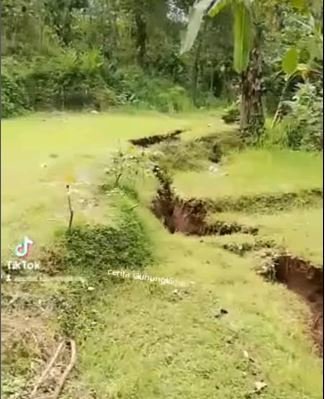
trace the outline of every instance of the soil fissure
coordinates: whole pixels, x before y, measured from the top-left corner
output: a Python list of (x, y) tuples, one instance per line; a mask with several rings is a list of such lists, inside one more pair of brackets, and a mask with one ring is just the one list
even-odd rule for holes
[(153, 170), (160, 184), (156, 196), (152, 202), (151, 208), (156, 217), (162, 221), (164, 225), (171, 233), (180, 232), (189, 235), (205, 236), (206, 235), (226, 235), (241, 232), (256, 235), (259, 230), (254, 227), (244, 226), (237, 223), (227, 223), (222, 221), (218, 221), (214, 223), (209, 223), (205, 220), (208, 213), (208, 206), (203, 200), (195, 199), (185, 200), (176, 195), (172, 187), (172, 180), (160, 167), (156, 165)]
[(179, 140), (180, 138), (181, 132), (182, 134), (185, 130), (183, 129), (177, 129), (173, 131), (166, 134), (148, 136), (142, 138), (129, 140), (129, 142), (136, 146), (143, 147), (147, 147), (166, 141), (172, 141)]
[(324, 283), (323, 268), (316, 267), (306, 260), (287, 254), (282, 254), (274, 256), (268, 263), (268, 266), (265, 267), (262, 273), (269, 278), (272, 277), (273, 280), (284, 285), (290, 290), (302, 298), (308, 306), (312, 315), (309, 325), (313, 339), (320, 353), (324, 352), (323, 351), (323, 281)]

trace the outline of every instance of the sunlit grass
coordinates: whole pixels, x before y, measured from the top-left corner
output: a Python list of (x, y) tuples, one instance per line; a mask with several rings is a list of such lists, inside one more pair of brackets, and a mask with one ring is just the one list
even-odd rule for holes
[[(152, 178), (138, 183), (140, 201), (135, 209), (148, 230), (154, 250), (154, 262), (141, 273), (195, 283), (184, 290), (170, 286), (160, 286), (144, 281), (127, 280), (119, 284), (107, 284), (105, 291), (93, 286), (95, 299), (88, 311), (97, 316), (95, 326), (85, 319), (85, 334), (78, 335), (78, 372), (68, 381), (67, 390), (76, 393), (66, 397), (90, 397), (89, 391), (96, 392), (97, 398), (126, 399), (162, 399), (213, 398), (228, 399), (249, 397), (256, 381), (265, 381), (268, 388), (260, 395), (265, 399), (320, 399), (322, 395), (322, 362), (312, 350), (313, 345), (305, 324), (309, 316), (307, 306), (283, 286), (266, 283), (256, 273), (251, 258), (242, 258), (220, 248), (220, 241), (215, 237), (200, 238), (168, 233), (146, 207), (154, 193), (155, 183)], [(2, 127), (2, 199), (3, 215), (2, 236), (4, 252), (10, 253), (14, 244), (25, 235), (30, 235), (39, 246), (50, 241), (56, 229), (68, 224), (65, 184), (73, 180), (73, 203), (76, 210), (76, 222), (99, 223), (114, 219), (114, 203), (119, 199), (96, 194), (97, 185), (104, 177), (105, 160), (112, 149), (127, 146), (127, 139), (183, 128), (192, 129), (183, 135), (185, 140), (227, 129), (214, 113), (170, 116), (155, 113), (127, 114), (93, 114), (37, 115), (5, 121)], [(227, 195), (235, 197), (247, 194), (292, 191), (310, 187), (321, 187), (321, 156), (301, 152), (260, 150), (249, 150), (229, 155), (217, 174), (188, 172), (176, 175), (175, 186), (186, 195), (214, 198)], [(271, 238), (295, 253), (318, 262), (321, 256), (321, 209), (306, 209), (268, 215), (222, 214), (216, 217), (259, 226), (261, 238)], [(229, 312), (222, 318), (215, 317), (221, 307)]]
[[(323, 258), (323, 211), (320, 207), (316, 209), (294, 209), (288, 212), (282, 212), (275, 214), (254, 214), (246, 215), (242, 213), (219, 213), (214, 215), (215, 218), (230, 221), (236, 221), (243, 224), (258, 226), (259, 230), (259, 237), (268, 240), (273, 240), (278, 246), (288, 250), (295, 255), (300, 256), (321, 266)], [(233, 239), (230, 235), (227, 240), (232, 241)]]
[(208, 170), (201, 172), (197, 172), (191, 171), (187, 172), (177, 173), (175, 177), (175, 185), (179, 191), (186, 196), (214, 198), (225, 196), (237, 197), (243, 195), (253, 195), (259, 193), (268, 193), (289, 192), (307, 188), (322, 187), (322, 159), (321, 154), (317, 154), (304, 152), (295, 152), (287, 150), (248, 150), (241, 153), (233, 153), (222, 163), (217, 172), (211, 172)]
[[(155, 244), (157, 261), (143, 272), (152, 276), (170, 277), (183, 282), (195, 282), (185, 290), (170, 286), (164, 287), (144, 281), (127, 280), (110, 288), (105, 296), (99, 295), (95, 310), (99, 313), (98, 328), (88, 334), (84, 341), (80, 361), (80, 370), (84, 384), (95, 388), (99, 397), (144, 398), (226, 398), (243, 397), (253, 390), (256, 381), (264, 381), (269, 385), (262, 397), (269, 399), (277, 397), (288, 399), (295, 397), (321, 398), (322, 380), (321, 362), (311, 351), (312, 344), (304, 333), (304, 318), (308, 309), (284, 288), (266, 283), (254, 271), (250, 261), (222, 250), (208, 240), (200, 240), (177, 234), (171, 235), (146, 211), (141, 215), (151, 230), (150, 236)], [(219, 320), (215, 316), (220, 308), (226, 309), (229, 313)], [(245, 358), (244, 351), (253, 359), (254, 363)]]
[[(203, 134), (206, 129), (216, 129), (218, 119), (212, 114), (197, 113), (171, 116), (154, 112), (123, 114), (118, 113), (102, 114), (67, 114), (63, 113), (39, 114), (2, 121), (2, 136), (1, 140), (2, 150), (2, 245), (3, 255), (9, 254), (16, 243), (25, 235), (31, 236), (36, 243), (36, 248), (50, 241), (54, 229), (68, 224), (67, 198), (65, 186), (67, 182), (85, 183), (96, 183), (98, 176), (102, 177), (108, 153), (114, 149), (127, 146), (127, 140), (131, 138), (164, 133), (177, 128), (190, 128), (190, 134)], [(83, 217), (79, 210), (78, 195), (75, 195), (76, 221)], [(93, 189), (85, 185), (83, 188)]]

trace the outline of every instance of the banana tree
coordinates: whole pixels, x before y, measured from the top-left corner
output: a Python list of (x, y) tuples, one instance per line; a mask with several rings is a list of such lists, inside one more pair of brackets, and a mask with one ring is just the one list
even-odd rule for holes
[(256, 22), (254, 0), (196, 0), (192, 8), (190, 13), (187, 31), (182, 44), (181, 54), (191, 49), (199, 31), (202, 20), (207, 16), (214, 17), (227, 7), (231, 8), (233, 15), (234, 50), (233, 59), (235, 71), (241, 75), (241, 87), (240, 126), (241, 132), (254, 136), (259, 136), (264, 126), (264, 115), (262, 101), (262, 86), (261, 82), (262, 62), (260, 46), (262, 30)]
[[(322, 26), (310, 15), (307, 22), (302, 22), (297, 20), (306, 34), (301, 40), (296, 42), (294, 47), (289, 48), (284, 55), (282, 62), (282, 69), (278, 74), (284, 74), (284, 83), (277, 109), (273, 118), (272, 127), (281, 120), (283, 114), (282, 110), (288, 88), (293, 80), (298, 77), (305, 82), (312, 78), (317, 79), (321, 79), (323, 72), (323, 39)], [(308, 54), (308, 59), (303, 63), (299, 62), (301, 57), (301, 53), (304, 53), (305, 59)]]

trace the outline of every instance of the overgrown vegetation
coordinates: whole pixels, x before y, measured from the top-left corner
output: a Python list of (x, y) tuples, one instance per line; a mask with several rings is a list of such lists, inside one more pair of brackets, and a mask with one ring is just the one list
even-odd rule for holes
[(91, 309), (91, 305), (96, 299), (100, 290), (109, 290), (112, 283), (109, 273), (110, 270), (139, 270), (152, 263), (153, 257), (150, 239), (143, 223), (135, 211), (134, 203), (123, 196), (116, 194), (113, 201), (118, 201), (118, 213), (116, 222), (112, 226), (112, 221), (103, 220), (103, 224), (95, 226), (91, 225), (81, 225), (59, 234), (53, 248), (44, 254), (43, 263), (47, 265), (47, 272), (51, 274), (71, 275), (77, 278), (83, 278), (86, 283), (72, 283), (68, 291), (64, 289), (53, 297), (56, 305), (61, 331), (66, 336), (76, 336), (80, 339), (96, 325), (96, 318)]
[[(323, 41), (321, 16), (322, 10), (320, 2), (292, 1), (282, 4), (277, 1), (260, 2), (254, 1), (248, 3), (240, 0), (211, 1), (199, 0), (194, 5), (189, 20), (187, 32), (182, 48), (183, 53), (190, 50), (198, 34), (201, 25), (205, 24), (205, 17), (215, 17), (226, 9), (230, 9), (233, 16), (232, 20), (233, 28), (233, 66), (235, 71), (241, 75), (239, 84), (240, 106), (240, 130), (244, 140), (248, 143), (255, 144), (261, 140), (265, 133), (265, 113), (264, 100), (266, 86), (264, 82), (268, 81), (269, 98), (274, 98), (277, 88), (270, 84), (270, 73), (275, 78), (281, 76), (284, 82), (279, 95), (279, 103), (274, 118), (274, 124), (279, 120), (284, 100), (289, 91), (293, 94), (299, 81), (311, 83), (320, 90), (323, 85), (321, 81), (322, 71), (322, 45)], [(236, 107), (229, 109), (225, 117), (230, 122), (234, 121), (236, 116)], [(270, 61), (274, 66), (265, 66), (265, 60)], [(313, 145), (317, 148), (317, 139), (311, 139)], [(278, 47), (274, 47), (275, 40)], [(318, 125), (321, 117), (318, 116)]]
[[(214, 397), (231, 398), (250, 394), (264, 382), (264, 398), (304, 396), (318, 399), (322, 385), (321, 362), (313, 352), (313, 343), (303, 320), (310, 320), (304, 303), (283, 287), (263, 282), (254, 269), (260, 262), (251, 256), (251, 252), (267, 246), (285, 247), (306, 258), (321, 259), (321, 154), (282, 150), (236, 150), (241, 143), (236, 132), (210, 136), (207, 132), (228, 130), (221, 121), (214, 125), (215, 114), (170, 117), (154, 114), (147, 116), (122, 114), (37, 116), (4, 122), (6, 132), (7, 176), (16, 176), (11, 186), (6, 185), (6, 205), (13, 213), (6, 219), (4, 247), (14, 248), (28, 223), (28, 233), (41, 246), (45, 236), (59, 226), (66, 229), (67, 216), (64, 180), (67, 174), (76, 176), (72, 201), (76, 209), (74, 227), (70, 233), (59, 234), (58, 249), (49, 244), (51, 262), (41, 259), (42, 275), (50, 278), (48, 283), (4, 285), (8, 296), (2, 318), (12, 317), (7, 336), (15, 339), (17, 352), (9, 344), (4, 379), (7, 398), (28, 396), (30, 386), (42, 372), (61, 337), (73, 337), (77, 343), (78, 357), (77, 366), (67, 382), (64, 393), (68, 397), (116, 397), (161, 398)], [(144, 171), (151, 166), (151, 155), (164, 144), (128, 150), (130, 140), (180, 128), (189, 128), (178, 141), (179, 151), (185, 146), (184, 158), (198, 145), (198, 163), (203, 155), (206, 163), (202, 169), (175, 171), (175, 186), (187, 194), (189, 189), (213, 200), (228, 194), (240, 200), (247, 194), (262, 195), (268, 214), (256, 214), (255, 202), (243, 204), (239, 212), (219, 212), (213, 216), (225, 235), (217, 237), (215, 229), (200, 237), (169, 233), (146, 207), (157, 189)], [(108, 275), (108, 269), (121, 268), (135, 267), (142, 274), (174, 279), (186, 284), (184, 288), (132, 279), (122, 279)], [(319, 188), (311, 197), (310, 209), (297, 208), (283, 213), (287, 202), (294, 207), (299, 203), (301, 189)], [(220, 164), (211, 163), (202, 149), (212, 150), (214, 143), (220, 143), (223, 150)], [(267, 202), (268, 194), (288, 191), (297, 192), (299, 198), (285, 198), (283, 203)], [(50, 338), (46, 351), (34, 351), (36, 338), (39, 347), (43, 348), (43, 329), (30, 327), (31, 320), (44, 323), (46, 340)], [(84, 277), (84, 282), (55, 282), (56, 277)], [(178, 173), (188, 176), (188, 182), (179, 187)], [(54, 223), (48, 217), (62, 213), (62, 218)], [(32, 140), (38, 143), (34, 153), (27, 144)], [(235, 237), (240, 234), (244, 237), (241, 244), (234, 245)], [(49, 167), (43, 169), (38, 163), (43, 156)], [(178, 165), (170, 158), (168, 169)], [(216, 388), (214, 381), (227, 381)], [(17, 208), (23, 215), (17, 223)], [(26, 330), (35, 334), (26, 340)], [(194, 218), (196, 201), (191, 201)], [(38, 367), (30, 368), (31, 362), (37, 362)], [(38, 291), (42, 291), (43, 296), (39, 302)], [(66, 148), (67, 140), (75, 144)], [(306, 364), (312, 372), (305, 374)], [(97, 179), (103, 190), (98, 192)], [(20, 300), (9, 306), (18, 295)], [(36, 179), (47, 184), (35, 184)], [(24, 319), (26, 309), (29, 323)], [(265, 312), (265, 303), (271, 304)], [(22, 164), (26, 173), (21, 175)], [(288, 356), (294, 360), (288, 364)]]
[(57, 253), (50, 252), (50, 257), (44, 260), (49, 260), (50, 271), (55, 272), (55, 267), (58, 267), (57, 271), (70, 272), (84, 276), (95, 282), (107, 277), (107, 271), (111, 269), (138, 269), (148, 264), (152, 260), (149, 240), (145, 229), (135, 210), (134, 204), (121, 195), (117, 194), (114, 198), (118, 201), (122, 201), (119, 211), (118, 221), (116, 226), (107, 225), (108, 221), (104, 220), (102, 225), (93, 226), (81, 225), (75, 227), (63, 233), (55, 245), (57, 248)]
[[(3, 362), (3, 394), (9, 399), (28, 397), (60, 341), (74, 340), (77, 346), (77, 363), (64, 387), (64, 398), (158, 399), (217, 398), (298, 398), (319, 399), (322, 391), (322, 370), (317, 345), (323, 340), (322, 239), (322, 94), (322, 8), (317, 1), (297, 0), (260, 0), (131, 0), (4, 0), (2, 29), (3, 69), (2, 119), (40, 110), (52, 111), (3, 121), (4, 188), (3, 259), (12, 259), (23, 235), (33, 239), (29, 261), (38, 260), (41, 269), (11, 271), (11, 262), (3, 262), (2, 269), (17, 281), (6, 280), (2, 286)], [(40, 394), (49, 397), (60, 379), (68, 353), (63, 354), (43, 384)], [(66, 186), (74, 209), (73, 225), (67, 229), (68, 212)], [(272, 274), (273, 284), (260, 278), (261, 264)], [(66, 110), (87, 110), (92, 112), (70, 113)], [(123, 106), (118, 112), (101, 112)], [(211, 109), (222, 103), (224, 110)], [(316, 283), (311, 287), (310, 270)]]
[(149, 154), (149, 158), (155, 163), (158, 163), (162, 169), (166, 169), (173, 173), (179, 171), (199, 171), (211, 166), (211, 163), (220, 164), (224, 155), (232, 151), (238, 150), (242, 148), (243, 144), (236, 130), (209, 134), (199, 138), (176, 141), (167, 141), (155, 146)]
[[(183, 42), (183, 51), (193, 46), (193, 51), (180, 55), (182, 32), (186, 26), (188, 12), (193, 0), (172, 1), (160, 0), (156, 2), (127, 0), (107, 2), (103, 0), (89, 1), (72, 1), (60, 0), (59, 10), (53, 1), (26, 2), (26, 0), (6, 1), (3, 5), (3, 27), (1, 35), (3, 46), (2, 85), (2, 117), (11, 117), (31, 110), (74, 109), (106, 110), (118, 106), (129, 106), (166, 112), (175, 112), (224, 103), (231, 103), (224, 117), (226, 121), (239, 123), (243, 137), (247, 143), (266, 142), (294, 148), (320, 149), (322, 142), (321, 124), (322, 120), (322, 38), (320, 22), (321, 10), (316, 1), (311, 6), (304, 1), (279, 4), (277, 0), (254, 2), (249, 6), (238, 0), (207, 2), (203, 0), (197, 2), (189, 20), (188, 34)], [(270, 114), (275, 122), (271, 129), (264, 129), (264, 120)], [(199, 33), (201, 19), (203, 27)], [(232, 25), (234, 29), (234, 40), (232, 36)], [(208, 14), (214, 18), (204, 18)], [(193, 44), (196, 35), (198, 40)]]
[[(47, 1), (5, 0), (3, 6), (3, 25), (1, 33), (3, 48), (2, 89), (2, 117), (17, 115), (25, 110), (60, 109), (89, 109), (104, 110), (114, 106), (130, 105), (147, 109), (154, 109), (166, 112), (184, 111), (196, 106), (212, 104), (219, 98), (227, 87), (232, 72), (226, 67), (228, 47), (223, 45), (216, 53), (210, 43), (213, 36), (218, 38), (218, 32), (227, 28), (226, 24), (210, 26), (209, 30), (205, 33), (196, 55), (185, 57), (179, 55), (180, 33), (184, 27), (184, 19), (191, 2), (172, 4), (164, 0), (155, 2), (126, 0), (108, 2), (103, 0), (89, 1)], [(205, 60), (210, 65), (204, 66)]]
[(287, 107), (287, 113), (279, 124), (267, 132), (264, 139), (265, 144), (277, 145), (281, 147), (288, 147), (294, 150), (304, 149), (303, 150), (317, 151), (323, 149), (323, 95), (321, 90), (311, 83), (299, 84), (296, 92), (291, 101), (284, 101), (282, 105)]

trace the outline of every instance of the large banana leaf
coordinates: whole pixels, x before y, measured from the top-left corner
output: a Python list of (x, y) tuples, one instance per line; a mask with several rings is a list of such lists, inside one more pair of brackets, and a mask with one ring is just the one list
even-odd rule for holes
[(239, 73), (243, 71), (247, 68), (249, 60), (250, 51), (252, 47), (252, 23), (250, 10), (249, 10), (244, 2), (237, 2), (233, 4), (234, 22), (234, 69)]
[(252, 24), (250, 10), (250, 6), (253, 0), (196, 0), (196, 1), (191, 10), (187, 30), (182, 42), (181, 51), (181, 55), (191, 49), (199, 31), (202, 20), (205, 14), (207, 14), (212, 17), (216, 15), (225, 7), (232, 4), (234, 17), (234, 69), (239, 73), (246, 69), (249, 61), (249, 55), (252, 45)]
[(182, 42), (181, 49), (180, 53), (182, 54), (188, 51), (192, 48), (194, 42), (198, 34), (202, 20), (205, 14), (211, 10), (216, 5), (225, 0), (196, 0), (190, 12), (188, 25), (186, 33)]

